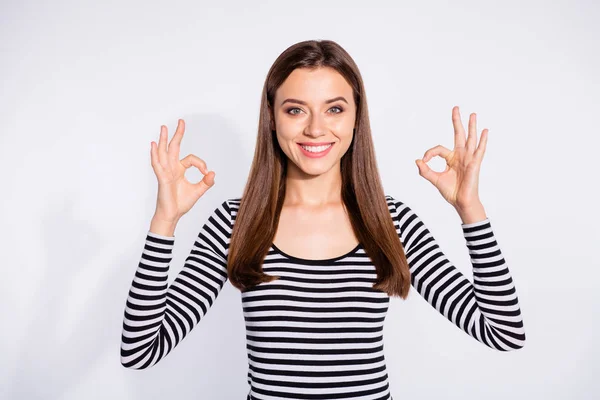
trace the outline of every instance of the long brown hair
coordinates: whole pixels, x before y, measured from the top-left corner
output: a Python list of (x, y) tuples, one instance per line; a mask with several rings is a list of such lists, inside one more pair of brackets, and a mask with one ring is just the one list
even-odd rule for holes
[(263, 87), (260, 110), (258, 131), (254, 157), (233, 228), (228, 254), (228, 274), (231, 284), (242, 291), (260, 283), (272, 281), (280, 277), (265, 274), (262, 270), (262, 265), (275, 236), (285, 195), (287, 157), (280, 147), (274, 133), (270, 128), (270, 112), (277, 89), (295, 68), (307, 68), (330, 67), (340, 73), (352, 87), (357, 111), (354, 135), (351, 145), (341, 159), (342, 199), (348, 213), (354, 233), (376, 268), (377, 278), (372, 287), (406, 300), (410, 286), (410, 271), (403, 248), (393, 223), (382, 186), (376, 162), (363, 81), (357, 65), (347, 52), (336, 42), (329, 40), (310, 40), (294, 44), (281, 53), (270, 68)]

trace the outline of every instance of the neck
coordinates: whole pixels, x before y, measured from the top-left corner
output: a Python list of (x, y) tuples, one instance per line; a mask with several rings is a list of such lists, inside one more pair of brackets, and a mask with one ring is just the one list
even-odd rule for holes
[(334, 203), (338, 204), (342, 202), (341, 195), (341, 171), (339, 163), (327, 171), (319, 175), (313, 175), (307, 174), (301, 170), (294, 164), (290, 162), (286, 178), (286, 192), (284, 206), (320, 206)]

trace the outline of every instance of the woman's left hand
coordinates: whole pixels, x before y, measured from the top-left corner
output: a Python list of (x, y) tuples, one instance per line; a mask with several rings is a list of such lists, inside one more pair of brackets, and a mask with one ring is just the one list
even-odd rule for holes
[[(480, 167), (486, 148), (488, 129), (484, 129), (481, 134), (481, 139), (477, 145), (476, 113), (472, 113), (469, 119), (468, 140), (465, 136), (465, 132), (461, 120), (458, 105), (452, 108), (452, 118), (454, 129), (454, 147), (452, 151), (443, 146), (438, 145), (425, 151), (423, 158), (415, 160), (419, 170), (419, 174), (433, 184), (447, 201), (458, 211), (471, 209), (481, 204), (478, 192), (478, 183)], [(446, 160), (446, 169), (442, 172), (433, 171), (426, 163), (433, 157), (438, 155)]]

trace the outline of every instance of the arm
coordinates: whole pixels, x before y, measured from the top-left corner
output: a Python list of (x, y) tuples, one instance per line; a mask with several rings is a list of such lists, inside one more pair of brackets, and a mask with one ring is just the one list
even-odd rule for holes
[(525, 342), (525, 332), (515, 287), (509, 271), (492, 230), (489, 218), (475, 222), (461, 225), (473, 267), (474, 285), (445, 256), (435, 239), (417, 215), (404, 203), (387, 195), (388, 204), (391, 208), (393, 220), (404, 248), (411, 272), (411, 284), (425, 300), (459, 328), (480, 342), (493, 349), (507, 351), (522, 348)]
[(140, 369), (151, 367), (172, 351), (200, 321), (214, 302), (228, 278), (227, 271), (227, 256), (232, 227), (230, 210), (227, 200), (215, 209), (201, 229), (190, 253), (182, 269), (171, 284), (167, 287), (168, 272), (175, 240), (174, 236), (165, 236), (148, 231), (140, 260), (128, 294), (124, 313), (121, 348), (121, 363), (125, 368)]

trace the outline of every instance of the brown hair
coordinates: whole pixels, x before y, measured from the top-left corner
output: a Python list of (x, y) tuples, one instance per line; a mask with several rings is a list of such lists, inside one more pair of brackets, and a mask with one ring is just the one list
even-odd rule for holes
[(386, 292), (391, 296), (399, 296), (406, 300), (410, 286), (410, 271), (403, 248), (393, 223), (378, 172), (371, 132), (364, 86), (358, 67), (348, 53), (336, 42), (329, 40), (310, 40), (294, 44), (281, 53), (269, 70), (262, 91), (257, 139), (254, 157), (233, 228), (228, 254), (228, 274), (231, 284), (241, 290), (280, 278), (266, 274), (262, 270), (262, 265), (274, 238), (285, 194), (287, 159), (270, 128), (270, 112), (277, 89), (295, 68), (309, 68), (330, 67), (340, 73), (352, 87), (357, 110), (354, 136), (349, 148), (341, 159), (342, 199), (348, 213), (354, 233), (376, 268), (377, 278), (372, 287)]

